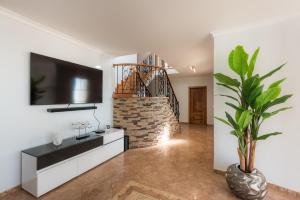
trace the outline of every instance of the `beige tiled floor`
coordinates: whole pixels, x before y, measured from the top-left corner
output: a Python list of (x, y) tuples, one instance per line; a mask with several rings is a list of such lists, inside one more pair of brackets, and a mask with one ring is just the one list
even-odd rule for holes
[[(222, 175), (215, 174), (213, 170), (213, 132), (212, 127), (205, 127), (186, 125), (182, 125), (182, 133), (178, 135), (164, 145), (141, 149), (130, 150), (126, 152), (71, 181), (41, 197), (40, 199), (47, 200), (52, 200), (56, 199), (63, 200), (109, 200), (123, 188), (124, 188), (129, 181), (134, 181), (141, 184), (167, 192), (186, 199), (195, 200), (232, 200), (236, 199), (230, 192)], [(277, 191), (272, 188), (270, 188), (267, 200), (278, 200), (297, 199), (293, 195)], [(5, 196), (2, 200), (30, 200), (35, 198), (22, 190)]]
[(130, 193), (128, 197), (126, 197), (126, 200), (158, 200), (150, 196), (139, 193), (135, 191), (133, 192), (131, 194)]

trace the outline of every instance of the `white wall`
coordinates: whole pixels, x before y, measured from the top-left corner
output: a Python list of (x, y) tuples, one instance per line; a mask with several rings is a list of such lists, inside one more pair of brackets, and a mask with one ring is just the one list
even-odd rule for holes
[[(300, 37), (300, 19), (296, 18), (272, 24), (254, 27), (247, 30), (223, 33), (214, 35), (214, 73), (220, 72), (233, 75), (233, 73), (228, 69), (227, 58), (229, 51), (238, 44), (244, 45), (247, 51), (253, 53), (256, 47), (261, 47), (261, 51), (257, 63), (256, 72), (263, 74), (285, 62), (289, 64), (281, 71), (272, 77), (266, 84), (283, 77), (287, 77), (287, 81), (283, 85), (283, 94), (293, 93), (294, 95), (286, 105), (293, 106), (293, 109), (280, 114), (274, 117), (262, 125), (262, 132), (283, 131), (283, 135), (273, 137), (263, 142), (259, 142), (257, 146), (256, 167), (264, 173), (269, 182), (300, 192), (300, 175), (299, 171), (300, 167), (300, 162), (299, 158), (300, 152), (300, 147), (299, 143), (300, 139), (299, 128), (300, 104), (300, 89), (299, 85), (300, 61), (299, 57)], [(229, 134), (230, 129), (219, 122), (215, 122), (214, 135), (214, 169), (225, 170), (228, 165), (238, 162), (238, 157), (236, 152), (237, 142), (235, 138)], [(225, 99), (221, 97), (215, 96), (214, 105), (214, 115), (219, 116), (224, 116), (224, 111), (229, 109), (225, 108), (224, 103)], [(218, 94), (227, 92), (222, 88), (215, 86), (214, 94)]]
[[(46, 109), (53, 106), (29, 106), (29, 52), (34, 52), (61, 59), (92, 67), (98, 65), (102, 65), (104, 71), (103, 104), (97, 104), (98, 108), (96, 114), (100, 119), (103, 125), (112, 123), (112, 69), (110, 56), (100, 53), (94, 49), (86, 46), (77, 41), (72, 42), (70, 39), (66, 39), (50, 32), (25, 23), (15, 19), (12, 15), (8, 14), (0, 9), (0, 90), (1, 94), (0, 99), (0, 127), (1, 131), (0, 158), (0, 192), (4, 191), (20, 184), (20, 151), (24, 149), (49, 142), (51, 133), (57, 131), (62, 132), (66, 138), (75, 134), (71, 127), (71, 123), (76, 121), (89, 120), (96, 125), (92, 115), (93, 111), (82, 111), (59, 113), (47, 113)], [(64, 107), (64, 104), (59, 107)]]
[(207, 123), (211, 125), (213, 124), (213, 79), (212, 75), (208, 75), (206, 76), (192, 77), (174, 78), (170, 78), (173, 88), (179, 102), (180, 110), (180, 122), (184, 122), (188, 123), (189, 121), (189, 87), (202, 86), (207, 86)]

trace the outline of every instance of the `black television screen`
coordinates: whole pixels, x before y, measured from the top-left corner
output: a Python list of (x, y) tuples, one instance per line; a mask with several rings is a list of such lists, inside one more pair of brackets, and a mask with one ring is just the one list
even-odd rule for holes
[(65, 61), (45, 56), (34, 53), (30, 53), (30, 58), (30, 105), (41, 105), (64, 104), (72, 104), (95, 103), (102, 103), (102, 70), (96, 69)]

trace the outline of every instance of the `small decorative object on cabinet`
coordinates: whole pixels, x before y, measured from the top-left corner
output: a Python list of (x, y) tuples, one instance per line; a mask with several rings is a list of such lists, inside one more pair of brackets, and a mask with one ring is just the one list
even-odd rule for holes
[(52, 136), (52, 141), (55, 146), (57, 146), (61, 145), (62, 141), (63, 141), (62, 134), (58, 133), (53, 133)]
[(241, 163), (229, 166), (226, 173), (226, 179), (229, 186), (233, 193), (238, 197), (245, 200), (261, 200), (267, 195), (267, 187), (266, 179), (260, 171), (254, 168), (254, 163), (256, 144), (272, 136), (282, 134), (279, 132), (273, 132), (261, 134), (260, 127), (264, 121), (284, 110), (290, 109), (290, 107), (284, 107), (274, 110), (275, 106), (285, 103), (292, 95), (286, 95), (280, 96), (282, 83), (285, 79), (278, 80), (269, 85), (268, 87), (264, 88), (264, 80), (268, 78), (281, 69), (285, 64), (281, 65), (264, 75), (254, 74), (254, 68), (259, 51), (258, 47), (248, 61), (248, 55), (242, 46), (238, 46), (230, 52), (228, 59), (229, 66), (232, 71), (237, 74), (238, 79), (230, 77), (221, 73), (213, 74), (217, 81), (217, 85), (221, 86), (231, 91), (233, 95), (221, 94), (221, 96), (225, 97), (232, 101), (224, 103), (229, 107), (233, 108), (235, 112), (233, 116), (226, 112), (226, 119), (215, 117), (218, 120), (224, 123), (232, 128), (231, 134), (237, 138), (238, 144), (237, 152)]
[[(87, 132), (87, 129), (92, 128), (92, 127), (88, 121), (84, 121), (86, 122), (80, 122), (72, 123), (72, 127), (76, 130), (78, 130), (78, 136), (77, 134), (76, 139), (78, 139), (78, 140), (86, 138), (90, 136), (90, 133)], [(81, 132), (81, 130), (83, 130), (84, 128), (84, 133)]]

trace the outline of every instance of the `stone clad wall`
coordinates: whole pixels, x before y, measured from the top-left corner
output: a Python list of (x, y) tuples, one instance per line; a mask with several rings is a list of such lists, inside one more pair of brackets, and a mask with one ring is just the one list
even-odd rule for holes
[(166, 140), (174, 134), (180, 131), (180, 126), (172, 110), (168, 101), (168, 97), (133, 97), (129, 98), (114, 98), (113, 119), (113, 125), (116, 126), (121, 127), (125, 129), (125, 134), (130, 136), (130, 148), (137, 148), (150, 146), (155, 145)]

